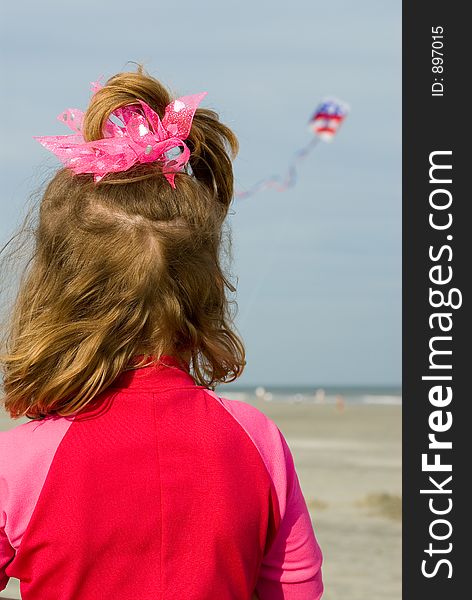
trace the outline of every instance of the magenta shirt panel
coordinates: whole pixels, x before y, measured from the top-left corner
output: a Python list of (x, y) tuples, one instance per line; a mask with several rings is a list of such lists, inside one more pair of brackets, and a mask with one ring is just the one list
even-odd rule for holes
[(178, 600), (230, 599), (249, 600), (255, 588), (261, 600), (295, 599), (316, 600), (322, 596), (321, 557), (288, 446), (277, 426), (259, 410), (245, 403), (218, 398), (215, 394), (195, 385), (189, 375), (171, 363), (162, 367), (151, 367), (125, 373), (90, 406), (74, 418), (52, 418), (27, 423), (0, 435), (0, 590), (6, 585), (9, 577), (18, 577), (23, 600), (86, 600), (127, 598)]

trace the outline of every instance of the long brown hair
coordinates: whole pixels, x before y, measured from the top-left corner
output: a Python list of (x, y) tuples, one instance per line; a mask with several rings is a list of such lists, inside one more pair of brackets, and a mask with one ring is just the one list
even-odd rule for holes
[[(234, 291), (221, 265), (222, 252), (227, 245), (228, 235), (224, 222), (233, 194), (232, 158), (237, 154), (238, 144), (235, 135), (211, 109), (199, 108), (195, 114), (190, 134), (186, 142), (191, 152), (190, 171), (176, 174), (174, 190), (163, 175), (158, 163), (139, 164), (123, 173), (111, 173), (95, 184), (91, 174), (75, 175), (67, 168), (60, 169), (48, 184), (40, 202), (38, 223), (34, 229), (34, 247), (4, 331), (4, 351), (1, 359), (4, 381), (4, 406), (12, 417), (40, 418), (50, 414), (70, 415), (82, 408), (108, 386), (125, 369), (143, 366), (147, 356), (155, 360), (167, 353), (185, 359), (197, 384), (208, 387), (237, 378), (245, 367), (244, 346), (233, 328), (227, 289)], [(139, 66), (137, 72), (123, 72), (112, 77), (92, 98), (84, 119), (84, 138), (88, 141), (102, 138), (104, 122), (119, 107), (143, 100), (162, 117), (166, 106), (172, 99), (168, 90)], [(145, 358), (136, 365), (131, 359), (139, 353)]]

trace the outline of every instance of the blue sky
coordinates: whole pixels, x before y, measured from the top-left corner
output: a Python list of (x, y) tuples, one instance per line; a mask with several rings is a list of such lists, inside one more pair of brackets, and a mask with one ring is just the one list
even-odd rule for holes
[(89, 98), (89, 82), (103, 74), (106, 78), (119, 71), (135, 69), (127, 61), (143, 62), (147, 70), (181, 95), (207, 90), (203, 105), (215, 109), (240, 138), (240, 153), (234, 165), (238, 190), (246, 188), (265, 176), (284, 173), (293, 153), (311, 139), (305, 123), (321, 98), (331, 94), (348, 102), (352, 110), (333, 144), (319, 144), (300, 167), (298, 185), (285, 193), (266, 191), (245, 200), (236, 200), (229, 218), (233, 233), (233, 274), (237, 281), (239, 312), (236, 322), (246, 344), (248, 364), (241, 384), (399, 384), (401, 380), (401, 2), (367, 0), (266, 2), (183, 1), (175, 3), (143, 0), (137, 4), (114, 1), (65, 3), (54, 0), (46, 3), (18, 2), (2, 6), (1, 39), (1, 155), (0, 240), (4, 242), (20, 220), (26, 200), (57, 163), (31, 136), (68, 133), (55, 118), (66, 107), (86, 108)]

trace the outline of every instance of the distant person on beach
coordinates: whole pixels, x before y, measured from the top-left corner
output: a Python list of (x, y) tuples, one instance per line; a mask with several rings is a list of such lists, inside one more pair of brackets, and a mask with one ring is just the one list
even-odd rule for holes
[(345, 409), (345, 400), (343, 395), (341, 394), (337, 394), (335, 398), (335, 402), (338, 412), (343, 413)]
[[(226, 290), (234, 291), (220, 264), (225, 219), (233, 196), (232, 160), (239, 148), (235, 135), (211, 110), (198, 107), (204, 93), (173, 99), (167, 89), (139, 67), (136, 72), (117, 73), (102, 86), (97, 83), (86, 114), (70, 109), (60, 118), (73, 129), (73, 136), (38, 139), (65, 164), (50, 180), (41, 199), (37, 224), (25, 224), (23, 234), (33, 233), (33, 248), (7, 325), (1, 359), (4, 381), (3, 405), (12, 418), (27, 417), (29, 421), (0, 434), (0, 590), (4, 589), (10, 577), (19, 579), (22, 600), (251, 600), (317, 600), (322, 597), (321, 553), (287, 442), (274, 422), (248, 403), (218, 397), (213, 390), (218, 383), (237, 379), (245, 365), (244, 346), (232, 327)], [(1, 252), (11, 258), (9, 243)]]

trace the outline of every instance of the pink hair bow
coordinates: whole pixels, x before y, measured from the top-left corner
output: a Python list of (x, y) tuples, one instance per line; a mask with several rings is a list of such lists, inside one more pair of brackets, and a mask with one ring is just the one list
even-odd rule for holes
[[(58, 119), (70, 127), (75, 133), (71, 135), (59, 136), (33, 136), (36, 140), (53, 153), (76, 174), (94, 173), (94, 181), (99, 182), (107, 173), (125, 171), (137, 163), (162, 162), (166, 178), (175, 189), (175, 175), (189, 161), (190, 151), (184, 141), (188, 137), (196, 109), (207, 92), (180, 97), (167, 106), (162, 121), (156, 112), (145, 102), (137, 100), (136, 104), (127, 105), (114, 111), (105, 123), (103, 139), (86, 142), (81, 134), (84, 113), (77, 109), (68, 109), (59, 115)], [(181, 153), (172, 159), (166, 153), (178, 147), (182, 149)], [(100, 84), (93, 83), (91, 88), (96, 92)]]

